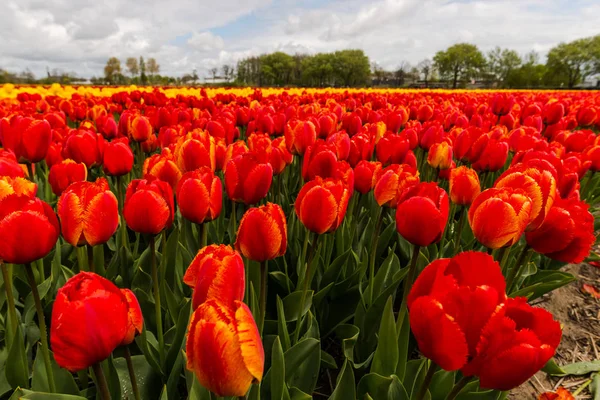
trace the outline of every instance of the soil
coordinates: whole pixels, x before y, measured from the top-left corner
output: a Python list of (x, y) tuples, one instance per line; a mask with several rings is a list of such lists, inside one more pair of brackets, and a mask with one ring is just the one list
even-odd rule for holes
[[(538, 300), (532, 304), (542, 307), (551, 312), (562, 325), (563, 329), (563, 335), (561, 343), (555, 356), (556, 363), (560, 366), (581, 361), (591, 361), (600, 359), (600, 300), (582, 292), (582, 285), (586, 283), (600, 289), (600, 268), (585, 263), (577, 265), (569, 265), (564, 270), (571, 273), (579, 279), (564, 287), (558, 289)], [(540, 393), (556, 390), (559, 386), (563, 386), (571, 392), (575, 391), (588, 380), (589, 376), (570, 376), (562, 378), (549, 376), (543, 372), (538, 372), (533, 378), (510, 393), (509, 399), (518, 400), (537, 399)], [(578, 395), (576, 399), (591, 399), (592, 397), (587, 387)]]

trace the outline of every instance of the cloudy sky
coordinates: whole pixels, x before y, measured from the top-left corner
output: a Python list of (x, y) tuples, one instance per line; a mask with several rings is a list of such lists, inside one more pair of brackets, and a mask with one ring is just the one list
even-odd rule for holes
[(554, 44), (600, 33), (600, 2), (593, 0), (308, 0), (300, 1), (276, 0), (0, 0), (0, 67), (15, 72), (28, 68), (38, 76), (45, 74), (46, 68), (76, 72), (79, 76), (88, 77), (100, 75), (109, 56), (117, 56), (123, 61), (130, 56), (155, 57), (160, 65), (162, 74), (180, 76), (197, 68), (199, 76), (207, 76), (210, 68), (234, 63), (242, 57), (280, 50), (290, 53), (301, 52), (310, 53), (348, 48), (362, 48), (372, 60), (391, 70), (404, 61), (414, 64), (455, 43), (467, 41), (487, 51), (497, 45), (512, 48), (523, 54), (535, 49), (542, 57)]

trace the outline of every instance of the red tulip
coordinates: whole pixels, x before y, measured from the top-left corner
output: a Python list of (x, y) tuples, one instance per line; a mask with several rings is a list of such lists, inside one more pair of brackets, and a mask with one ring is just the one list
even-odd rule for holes
[(477, 348), (477, 355), (461, 370), (466, 377), (474, 375), (479, 377), (481, 387), (486, 388), (506, 391), (518, 386), (525, 382), (543, 367), (553, 356), (560, 342), (562, 334), (559, 322), (555, 321), (550, 313), (541, 308), (532, 307), (527, 303), (525, 298), (509, 298), (505, 303), (498, 307), (483, 329)]
[(285, 128), (285, 141), (288, 149), (292, 154), (303, 155), (307, 148), (316, 141), (316, 127), (311, 121), (295, 121), (294, 123), (288, 122)]
[(473, 144), (472, 148), (470, 150), (470, 155), (472, 163), (472, 168), (478, 171), (490, 171), (494, 172), (500, 170), (504, 165), (507, 159), (508, 155), (509, 146), (507, 142), (495, 139), (490, 137), (491, 135), (481, 135)]
[(215, 300), (229, 307), (234, 307), (236, 301), (243, 300), (245, 289), (245, 279), (244, 264), (240, 254), (229, 246), (221, 245), (211, 245), (200, 249), (188, 268), (183, 278), (184, 283), (193, 288), (192, 305), (194, 310), (207, 301)]
[(526, 192), (521, 189), (505, 188), (489, 188), (476, 197), (472, 204), (468, 214), (469, 222), (474, 235), (480, 243), (487, 247), (494, 249), (512, 245), (518, 241), (531, 219), (532, 202)]
[(319, 139), (312, 145), (308, 147), (303, 157), (302, 174), (304, 180), (309, 181), (318, 176), (325, 178), (333, 177), (333, 175), (337, 165), (337, 157), (334, 145), (326, 143), (323, 140)]
[(297, 216), (307, 229), (318, 234), (335, 231), (343, 221), (351, 194), (347, 186), (342, 180), (329, 178), (327, 179), (317, 178), (305, 184), (300, 191), (294, 205)]
[(491, 104), (491, 109), (492, 113), (498, 116), (503, 116), (509, 114), (512, 109), (513, 105), (515, 104), (515, 100), (513, 96), (509, 96), (501, 93), (496, 93), (492, 99)]
[(598, 111), (594, 107), (590, 106), (582, 106), (578, 111), (576, 115), (577, 122), (579, 126), (586, 127), (593, 125), (597, 121)]
[(399, 233), (408, 241), (413, 244), (420, 246), (427, 246), (440, 240), (448, 220), (449, 206), (448, 196), (445, 190), (438, 186), (437, 183), (426, 183), (422, 182), (411, 186), (404, 190), (399, 198), (396, 213), (396, 227)]
[(372, 162), (363, 160), (358, 163), (354, 169), (354, 189), (360, 193), (365, 194), (372, 190), (375, 185), (375, 180), (380, 171), (382, 166), (380, 162)]
[(54, 247), (60, 232), (59, 224), (54, 212), (48, 204), (36, 198), (32, 198), (27, 195), (11, 194), (0, 200), (0, 259), (7, 263), (20, 264), (30, 263), (47, 255)]
[(437, 259), (427, 266), (419, 276), (413, 285), (407, 299), (411, 329), (416, 339), (421, 352), (445, 370), (450, 371), (461, 369), (477, 352), (477, 346), (480, 339), (481, 331), (498, 306), (506, 300), (506, 285), (499, 265), (489, 254), (478, 252), (463, 252), (449, 259)]
[(63, 150), (63, 157), (71, 159), (79, 163), (84, 163), (88, 169), (102, 164), (103, 158), (104, 138), (99, 134), (86, 130), (81, 129), (79, 130), (73, 130), (66, 139)]
[(103, 169), (106, 174), (112, 176), (122, 176), (128, 173), (132, 170), (134, 159), (133, 153), (129, 145), (129, 141), (126, 136), (105, 144), (103, 158)]
[(260, 262), (273, 259), (284, 255), (287, 247), (287, 223), (285, 215), (281, 207), (277, 204), (267, 203), (268, 204), (257, 208), (250, 208), (242, 217), (238, 230), (235, 245), (236, 249), (239, 251), (248, 259)]
[(266, 196), (272, 183), (273, 173), (273, 169), (269, 163), (260, 163), (256, 154), (249, 152), (236, 157), (227, 163), (225, 170), (225, 187), (229, 198), (234, 201), (249, 204), (254, 204), (258, 202)]
[(466, 206), (470, 205), (479, 194), (480, 194), (481, 190), (479, 178), (476, 171), (465, 166), (459, 166), (461, 167), (451, 169), (449, 183), (449, 191), (451, 200), (454, 204)]
[(100, 177), (96, 182), (76, 182), (69, 186), (61, 195), (57, 204), (57, 212), (60, 219), (62, 234), (66, 241), (73, 246), (89, 245), (93, 246), (107, 242), (116, 231), (119, 221), (118, 203), (114, 194), (110, 191), (107, 180)]
[(261, 381), (264, 367), (264, 352), (261, 339), (256, 324), (248, 307), (240, 301), (235, 301), (233, 307), (229, 307), (214, 300), (209, 300), (201, 305), (193, 314), (190, 322), (186, 345), (187, 369), (193, 371), (202, 385), (219, 396), (244, 396), (249, 389), (252, 382)]
[(174, 217), (174, 207), (173, 194), (170, 186), (166, 183), (155, 178), (149, 177), (150, 178), (132, 180), (127, 188), (123, 213), (126, 222), (130, 229), (136, 232), (155, 235), (172, 225)]
[(50, 335), (50, 341), (56, 362), (61, 367), (73, 372), (83, 370), (109, 357), (114, 350), (122, 344), (129, 332), (129, 303), (126, 295), (111, 282), (93, 273), (81, 272), (71, 278), (58, 290), (53, 307)]
[(394, 164), (385, 168), (378, 173), (375, 178), (374, 195), (377, 202), (380, 206), (384, 206), (392, 208), (396, 208), (398, 203), (398, 199), (406, 188), (419, 183), (419, 172), (414, 168), (405, 164)]
[(125, 297), (127, 301), (128, 309), (128, 322), (126, 335), (120, 345), (125, 346), (131, 344), (136, 336), (142, 334), (144, 322), (142, 312), (138, 301), (136, 297), (132, 291), (128, 289), (120, 289), (122, 293)]
[(139, 142), (143, 142), (149, 139), (153, 134), (153, 128), (148, 118), (140, 115), (135, 115), (137, 116), (132, 116), (129, 120), (129, 125), (127, 130), (128, 134), (134, 141)]
[(348, 159), (349, 164), (353, 167), (356, 166), (359, 161), (364, 160), (369, 161), (372, 157), (374, 148), (373, 143), (369, 134), (365, 132), (352, 136), (350, 146), (350, 151)]
[(555, 101), (549, 101), (544, 107), (542, 114), (543, 123), (547, 125), (552, 125), (558, 123), (563, 117), (565, 113), (565, 109), (563, 104), (559, 102)]
[(5, 118), (0, 120), (0, 140), (4, 148), (12, 151), (15, 155), (19, 162), (37, 163), (45, 158), (52, 140), (52, 136), (50, 124), (45, 120), (35, 120), (29, 117), (25, 117), (15, 116), (9, 120)]
[(181, 215), (188, 220), (193, 222), (199, 224), (216, 219), (220, 215), (222, 206), (222, 185), (220, 179), (214, 175), (213, 171), (207, 167), (202, 167), (194, 171), (184, 174), (177, 187), (176, 196), (177, 201)]
[(595, 241), (594, 228), (594, 216), (589, 212), (587, 203), (572, 197), (567, 199), (557, 199), (541, 224), (537, 229), (526, 233), (527, 243), (536, 251), (553, 259), (568, 263), (580, 263), (590, 254), (591, 248)]
[(174, 152), (177, 165), (183, 173), (192, 171), (204, 166), (211, 168), (213, 171), (216, 170), (216, 148), (215, 139), (209, 135), (207, 131), (194, 131), (178, 141)]
[(442, 142), (433, 144), (429, 150), (427, 161), (430, 166), (437, 169), (449, 169), (452, 164), (452, 146), (448, 142), (444, 141)]
[(383, 165), (398, 164), (405, 163), (405, 160), (410, 151), (410, 144), (406, 137), (388, 132), (378, 142), (376, 146), (376, 152), (377, 158)]
[(19, 177), (25, 177), (25, 169), (18, 163), (15, 155), (12, 151), (4, 149), (0, 149), (0, 176)]

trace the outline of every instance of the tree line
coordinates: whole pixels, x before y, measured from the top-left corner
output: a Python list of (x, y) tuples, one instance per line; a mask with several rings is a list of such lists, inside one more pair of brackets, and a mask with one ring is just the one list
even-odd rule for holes
[[(241, 59), (235, 65), (225, 65), (210, 68), (204, 83), (246, 86), (349, 87), (377, 86), (382, 87), (444, 87), (455, 88), (469, 86), (511, 88), (572, 88), (584, 82), (587, 78), (600, 73), (600, 35), (558, 44), (550, 49), (543, 64), (535, 51), (521, 56), (515, 50), (497, 47), (484, 54), (475, 44), (459, 43), (437, 52), (431, 59), (426, 59), (413, 66), (405, 61), (400, 62), (395, 69), (385, 69), (375, 62), (371, 63), (364, 51), (359, 49), (342, 50), (328, 53), (290, 55), (280, 51)], [(106, 63), (103, 76), (89, 79), (92, 84), (129, 85), (197, 85), (201, 79), (195, 69), (178, 77), (160, 75), (160, 66), (155, 58), (133, 57), (127, 58), (123, 67), (119, 58), (111, 57)], [(58, 70), (48, 71), (46, 77), (38, 79), (27, 69), (16, 75), (0, 68), (0, 82), (51, 84), (56, 82), (62, 84), (77, 83), (82, 81), (76, 74), (63, 72)]]

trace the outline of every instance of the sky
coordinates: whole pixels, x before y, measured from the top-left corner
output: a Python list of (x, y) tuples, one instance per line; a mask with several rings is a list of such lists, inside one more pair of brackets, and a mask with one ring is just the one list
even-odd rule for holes
[(179, 77), (196, 69), (200, 77), (207, 77), (211, 68), (234, 64), (241, 58), (275, 51), (313, 53), (352, 48), (362, 48), (372, 61), (391, 71), (404, 61), (414, 65), (455, 43), (471, 42), (485, 52), (496, 46), (513, 49), (522, 54), (534, 50), (539, 52), (542, 62), (548, 50), (556, 44), (600, 33), (600, 2), (596, 0), (311, 0), (300, 1), (278, 0), (33, 0), (0, 0), (0, 67), (15, 73), (28, 68), (38, 77), (44, 76), (47, 68), (76, 73), (81, 77), (101, 76), (106, 60), (113, 55), (120, 58), (123, 65), (127, 57), (154, 57), (160, 65), (160, 73)]

